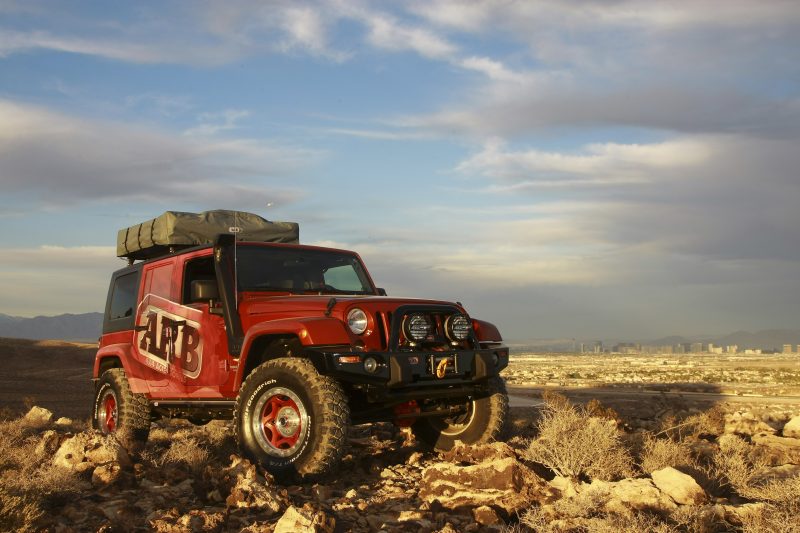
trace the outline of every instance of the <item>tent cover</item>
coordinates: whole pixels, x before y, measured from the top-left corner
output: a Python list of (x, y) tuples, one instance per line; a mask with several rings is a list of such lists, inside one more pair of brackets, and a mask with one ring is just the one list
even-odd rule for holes
[(117, 256), (133, 260), (148, 259), (169, 253), (171, 250), (212, 243), (219, 233), (235, 233), (237, 240), (299, 244), (299, 224), (291, 222), (273, 222), (251, 213), (227, 210), (214, 210), (198, 213), (167, 211), (156, 218), (118, 231), (117, 242)]

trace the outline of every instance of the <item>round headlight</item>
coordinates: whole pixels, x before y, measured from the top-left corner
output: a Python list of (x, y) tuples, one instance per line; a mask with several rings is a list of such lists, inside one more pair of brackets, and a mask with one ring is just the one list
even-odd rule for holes
[(445, 328), (448, 337), (452, 340), (465, 340), (469, 335), (472, 329), (471, 321), (464, 314), (455, 314), (448, 317), (446, 321)]
[(356, 308), (350, 310), (347, 316), (347, 325), (354, 334), (361, 335), (366, 331), (368, 323), (366, 313), (360, 309)]
[(428, 317), (422, 314), (412, 314), (407, 317), (405, 321), (405, 333), (407, 338), (413, 341), (420, 341), (425, 339), (430, 333), (432, 326)]

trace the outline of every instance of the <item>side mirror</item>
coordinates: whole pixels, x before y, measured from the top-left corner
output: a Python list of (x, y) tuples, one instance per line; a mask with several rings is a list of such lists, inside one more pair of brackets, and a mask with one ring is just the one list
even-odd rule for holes
[(208, 302), (219, 299), (219, 292), (216, 280), (195, 280), (191, 282), (191, 300), (193, 303), (200, 302)]
[(377, 292), (379, 296), (387, 296), (387, 293), (385, 289), (383, 288), (377, 288)]

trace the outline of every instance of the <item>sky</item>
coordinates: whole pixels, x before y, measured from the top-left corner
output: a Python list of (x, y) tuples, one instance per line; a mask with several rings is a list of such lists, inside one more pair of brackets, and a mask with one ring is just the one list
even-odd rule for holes
[(646, 338), (800, 326), (800, 5), (795, 1), (484, 0), (333, 1), (149, 1), (135, 2), (0, 0), (0, 313), (26, 317), (102, 310), (110, 272), (125, 265), (115, 254), (116, 230), (174, 210), (237, 209), (300, 223), (302, 242), (357, 250), (377, 281), (390, 295), (440, 298), (464, 303), (472, 316), (496, 323), (508, 341), (555, 338)]

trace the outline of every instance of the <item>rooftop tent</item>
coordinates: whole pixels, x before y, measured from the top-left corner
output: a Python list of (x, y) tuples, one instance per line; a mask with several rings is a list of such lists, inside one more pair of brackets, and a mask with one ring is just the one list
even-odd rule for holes
[(251, 213), (227, 210), (214, 210), (197, 213), (168, 211), (156, 218), (130, 227), (119, 230), (117, 240), (117, 256), (134, 260), (148, 259), (169, 253), (171, 248), (180, 248), (213, 243), (218, 234), (235, 232), (238, 240), (299, 244), (299, 224), (291, 222), (273, 222)]

